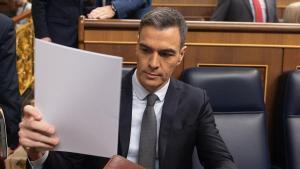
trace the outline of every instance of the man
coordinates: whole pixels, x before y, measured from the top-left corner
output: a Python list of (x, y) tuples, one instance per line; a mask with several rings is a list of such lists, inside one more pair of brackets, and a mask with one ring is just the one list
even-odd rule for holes
[(278, 22), (276, 11), (276, 0), (218, 0), (218, 3), (215, 11), (212, 16), (211, 20), (216, 21), (223, 21), (244, 22)]
[(6, 16), (0, 13), (0, 74), (0, 106), (3, 110), (6, 122), (7, 135), (8, 139), (8, 145), (12, 150), (18, 146), (18, 132), (19, 128), (18, 125), (21, 120), (20, 102), (20, 98), (18, 84), (18, 80), (16, 68), (16, 44), (14, 25), (12, 21)]
[(95, 19), (106, 19), (117, 18), (124, 19), (122, 18), (138, 19), (142, 18), (142, 16), (150, 10), (151, 4), (151, 0), (132, 0), (129, 2), (127, 2), (123, 0), (96, 0), (96, 8), (93, 10), (88, 14), (88, 18)]
[[(34, 23), (35, 33), (36, 37), (46, 41), (52, 42), (72, 47), (78, 47), (78, 20), (80, 15), (87, 13), (88, 8), (84, 4), (85, 0), (32, 0), (32, 14)], [(107, 0), (107, 5), (102, 8), (97, 8), (97, 10), (88, 15), (90, 19), (91, 18), (107, 19), (108, 18), (128, 18), (133, 17), (132, 13), (136, 10), (146, 7), (145, 2), (140, 0), (112, 0), (112, 2)], [(109, 4), (114, 3), (114, 10), (112, 5)]]
[[(118, 154), (119, 154), (134, 162), (138, 163), (148, 169), (192, 169), (192, 156), (195, 145), (198, 151), (199, 157), (205, 168), (214, 169), (236, 169), (232, 158), (220, 136), (216, 127), (210, 104), (204, 90), (196, 88), (174, 79), (170, 78), (176, 67), (182, 60), (187, 47), (184, 45), (187, 31), (187, 26), (182, 15), (178, 11), (168, 8), (157, 8), (146, 14), (140, 24), (138, 40), (138, 44), (136, 48), (137, 62), (137, 68), (132, 71), (125, 76), (122, 81), (120, 116), (119, 123), (119, 141)], [(47, 169), (63, 168), (68, 169), (74, 168), (81, 169), (85, 168), (94, 169), (99, 168), (106, 162), (97, 157), (68, 153), (51, 152), (45, 151), (53, 148), (59, 143), (59, 139), (55, 134), (55, 127), (45, 121), (38, 110), (31, 106), (26, 106), (24, 109), (25, 116), (20, 124), (20, 142), (27, 150), (32, 166), (42, 166)]]

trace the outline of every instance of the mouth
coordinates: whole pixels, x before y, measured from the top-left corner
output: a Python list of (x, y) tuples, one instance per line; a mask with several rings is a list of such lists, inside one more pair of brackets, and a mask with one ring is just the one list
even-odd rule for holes
[(145, 73), (147, 78), (152, 79), (159, 77), (160, 75), (156, 73), (148, 72), (143, 72)]

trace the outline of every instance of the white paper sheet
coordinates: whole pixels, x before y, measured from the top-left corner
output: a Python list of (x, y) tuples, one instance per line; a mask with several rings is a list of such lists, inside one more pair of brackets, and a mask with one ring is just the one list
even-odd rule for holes
[(54, 150), (80, 153), (98, 156), (109, 157), (117, 153), (118, 139), (118, 127), (122, 63), (122, 58), (80, 50), (46, 42), (36, 39), (35, 42), (35, 104), (42, 113), (45, 119), (56, 127), (57, 134), (60, 139), (60, 145)]

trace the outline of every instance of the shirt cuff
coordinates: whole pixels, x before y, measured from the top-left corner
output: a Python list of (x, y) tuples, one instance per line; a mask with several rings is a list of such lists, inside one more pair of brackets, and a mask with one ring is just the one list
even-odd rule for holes
[(46, 151), (45, 153), (41, 158), (34, 161), (32, 161), (28, 160), (30, 165), (32, 169), (42, 169), (43, 165), (47, 158), (49, 154), (49, 151)]

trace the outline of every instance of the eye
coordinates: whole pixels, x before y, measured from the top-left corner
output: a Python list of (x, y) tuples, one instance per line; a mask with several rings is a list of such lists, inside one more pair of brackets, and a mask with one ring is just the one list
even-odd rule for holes
[(167, 57), (165, 58), (173, 56), (176, 54), (172, 51), (160, 51), (159, 54), (161, 57)]
[(148, 54), (152, 53), (152, 50), (149, 48), (142, 46), (139, 47), (139, 48), (143, 53)]

